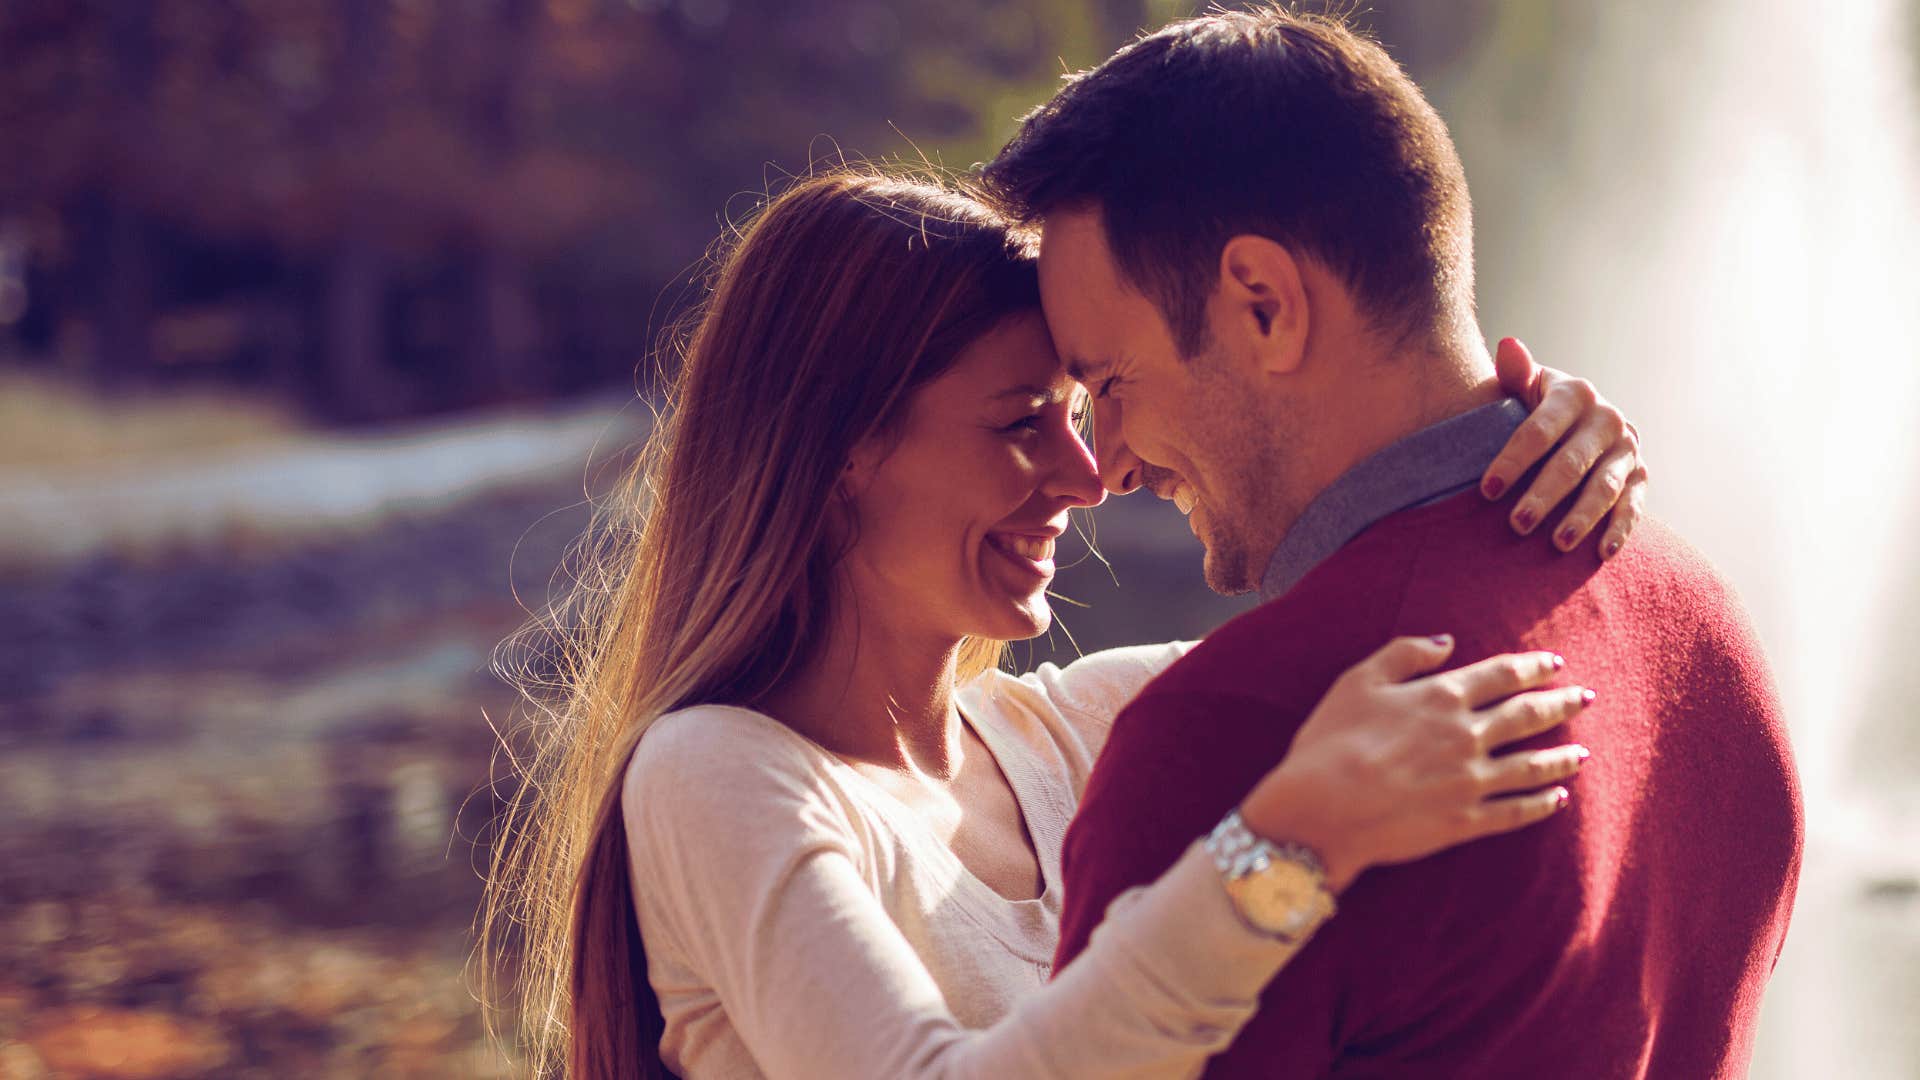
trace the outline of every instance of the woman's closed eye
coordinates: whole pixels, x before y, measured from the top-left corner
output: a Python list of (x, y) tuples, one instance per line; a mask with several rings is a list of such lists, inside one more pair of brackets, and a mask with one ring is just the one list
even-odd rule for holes
[[(1028, 414), (1001, 428), (1002, 432), (1008, 434), (1039, 433), (1047, 414), (1043, 411)], [(1082, 425), (1086, 417), (1086, 410), (1083, 408), (1072, 411), (1068, 416), (1070, 427), (1076, 430)]]

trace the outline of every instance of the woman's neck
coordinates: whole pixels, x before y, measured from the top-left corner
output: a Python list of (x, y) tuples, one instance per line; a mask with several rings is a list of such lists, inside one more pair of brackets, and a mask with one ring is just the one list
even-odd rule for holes
[(817, 660), (766, 697), (762, 708), (782, 722), (846, 760), (949, 780), (963, 759), (961, 725), (953, 698), (961, 642), (878, 623), (870, 617), (837, 619)]

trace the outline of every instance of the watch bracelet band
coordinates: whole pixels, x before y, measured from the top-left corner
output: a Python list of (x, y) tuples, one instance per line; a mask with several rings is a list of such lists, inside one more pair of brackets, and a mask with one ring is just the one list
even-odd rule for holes
[[(1277, 861), (1291, 862), (1306, 868), (1319, 883), (1317, 901), (1321, 912), (1311, 925), (1316, 926), (1337, 911), (1337, 905), (1326, 883), (1324, 863), (1313, 849), (1297, 842), (1273, 843), (1252, 832), (1236, 807), (1228, 812), (1203, 842), (1222, 877), (1223, 886), (1244, 877), (1264, 871)], [(1244, 923), (1257, 933), (1285, 941), (1293, 939), (1294, 935), (1279, 934), (1260, 926), (1240, 907), (1240, 903), (1229, 889), (1229, 898)]]
[(1323, 881), (1326, 875), (1324, 866), (1317, 853), (1307, 846), (1294, 842), (1274, 843), (1258, 836), (1246, 824), (1236, 807), (1222, 819), (1205, 841), (1205, 845), (1222, 874), (1233, 880), (1264, 869), (1272, 862), (1281, 858), (1304, 865)]

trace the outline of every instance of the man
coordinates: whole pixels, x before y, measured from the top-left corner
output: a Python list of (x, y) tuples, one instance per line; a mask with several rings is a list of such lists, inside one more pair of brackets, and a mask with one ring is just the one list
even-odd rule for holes
[[(1111, 491), (1148, 487), (1177, 503), (1205, 547), (1205, 578), (1223, 594), (1259, 590), (1264, 605), (1225, 626), (1152, 685), (1119, 717), (1068, 838), (1061, 965), (1072, 960), (1116, 894), (1151, 879), (1224, 816), (1276, 759), (1338, 673), (1395, 634), (1453, 633), (1458, 663), (1505, 651), (1554, 648), (1598, 701), (1554, 741), (1577, 740), (1594, 750), (1569, 807), (1542, 826), (1352, 878), (1285, 837), (1216, 836), (1234, 905), (1253, 927), (1285, 938), (1315, 916), (1300, 882), (1338, 892), (1338, 909), (1263, 995), (1259, 1014), (1211, 1070), (1219, 1076), (1744, 1076), (1762, 991), (1782, 945), (1798, 871), (1803, 826), (1798, 790), (1768, 668), (1735, 597), (1697, 554), (1655, 522), (1606, 560), (1568, 559), (1517, 537), (1473, 485), (1524, 414), (1501, 395), (1475, 326), (1470, 212), (1463, 171), (1440, 119), (1384, 51), (1331, 21), (1266, 10), (1185, 21), (1132, 44), (1041, 107), (984, 174), (990, 189), (1018, 219), (1041, 225), (1041, 290), (1055, 343), (1095, 396), (1097, 455)], [(1569, 447), (1560, 466), (1578, 468), (1592, 451)], [(1514, 514), (1539, 521), (1549, 508), (1522, 504)]]

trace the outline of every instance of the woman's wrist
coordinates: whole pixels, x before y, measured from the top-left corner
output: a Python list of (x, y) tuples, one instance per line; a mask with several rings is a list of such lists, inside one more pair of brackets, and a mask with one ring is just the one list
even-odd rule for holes
[(1327, 889), (1337, 897), (1365, 867), (1349, 831), (1338, 827), (1324, 816), (1328, 796), (1283, 767), (1264, 779), (1239, 807), (1242, 822), (1257, 836), (1274, 844), (1298, 843), (1312, 850), (1325, 868)]

